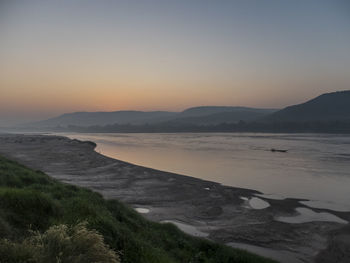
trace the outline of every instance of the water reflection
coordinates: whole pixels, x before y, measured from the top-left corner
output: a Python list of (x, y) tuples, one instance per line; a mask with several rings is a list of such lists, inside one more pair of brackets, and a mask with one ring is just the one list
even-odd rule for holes
[[(186, 133), (184, 134), (64, 134), (71, 138), (94, 141), (98, 145), (96, 150), (111, 157), (140, 165), (192, 176), (221, 183), (232, 186), (255, 189), (272, 196), (276, 196), (303, 198), (317, 200), (318, 204), (323, 202), (325, 206), (331, 202), (335, 203), (343, 210), (350, 210), (350, 197), (348, 193), (350, 186), (350, 162), (348, 158), (350, 154), (350, 137), (337, 135), (273, 134), (200, 134)], [(270, 148), (288, 149), (288, 153), (271, 152)]]

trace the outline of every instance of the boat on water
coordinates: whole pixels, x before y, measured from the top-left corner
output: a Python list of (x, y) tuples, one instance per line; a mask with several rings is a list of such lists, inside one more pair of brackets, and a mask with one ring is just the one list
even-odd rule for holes
[(270, 151), (273, 152), (281, 152), (285, 153), (289, 151), (287, 150), (279, 149), (271, 148)]

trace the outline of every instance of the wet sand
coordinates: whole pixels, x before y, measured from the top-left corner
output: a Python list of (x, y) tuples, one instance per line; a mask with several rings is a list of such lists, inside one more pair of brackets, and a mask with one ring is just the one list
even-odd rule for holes
[[(337, 258), (342, 257), (343, 262), (350, 262), (350, 227), (346, 222), (350, 221), (350, 212), (336, 211), (319, 208), (310, 208), (299, 201), (309, 201), (298, 199), (270, 199), (253, 190), (224, 186), (220, 184), (191, 177), (148, 168), (135, 165), (104, 156), (94, 151), (96, 145), (91, 142), (83, 142), (58, 136), (32, 135), (10, 135), (2, 134), (0, 138), (0, 154), (24, 164), (34, 169), (43, 171), (49, 175), (59, 180), (89, 188), (102, 194), (105, 198), (118, 199), (136, 208), (147, 209), (143, 216), (157, 222), (171, 221), (203, 234), (206, 238), (222, 243), (239, 245), (245, 244), (245, 248), (257, 252), (264, 250), (264, 255), (268, 256), (267, 251), (273, 251), (270, 255), (284, 262), (325, 262), (324, 258)], [(325, 213), (331, 214), (340, 219), (332, 222), (315, 220), (296, 223), (292, 220), (278, 221), (279, 218), (299, 217), (300, 208), (309, 208), (314, 212), (312, 216), (323, 215), (323, 220), (327, 220)], [(289, 256), (285, 258), (286, 252)]]

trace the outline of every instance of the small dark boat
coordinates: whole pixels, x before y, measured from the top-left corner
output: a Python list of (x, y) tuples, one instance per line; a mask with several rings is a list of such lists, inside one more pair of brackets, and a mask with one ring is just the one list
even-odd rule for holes
[(270, 151), (273, 152), (281, 152), (285, 153), (289, 151), (288, 150), (284, 150), (272, 148)]

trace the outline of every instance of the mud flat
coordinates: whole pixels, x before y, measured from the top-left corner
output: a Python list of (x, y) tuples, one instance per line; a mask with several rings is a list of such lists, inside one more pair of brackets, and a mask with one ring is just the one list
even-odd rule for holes
[[(86, 187), (101, 193), (104, 197), (112, 199), (116, 198), (132, 206), (149, 219), (160, 222), (174, 222), (183, 228), (188, 229), (206, 238), (222, 243), (230, 244), (268, 256), (268, 251), (273, 251), (273, 255), (281, 253), (280, 262), (324, 262), (328, 259), (336, 259), (327, 262), (350, 262), (350, 213), (345, 211), (336, 211), (320, 208), (311, 208), (304, 204), (309, 200), (294, 199), (271, 199), (264, 197), (263, 193), (253, 190), (224, 186), (220, 184), (191, 177), (157, 170), (139, 166), (104, 156), (94, 151), (96, 145), (92, 142), (84, 142), (57, 136), (1, 134), (0, 139), (0, 154), (24, 164), (34, 169), (41, 170), (53, 177), (65, 182)], [(300, 218), (300, 211), (306, 210), (300, 208), (307, 208), (312, 215), (311, 221), (305, 220), (301, 222), (297, 220), (293, 221), (293, 217)], [(322, 219), (316, 216), (322, 214)]]

